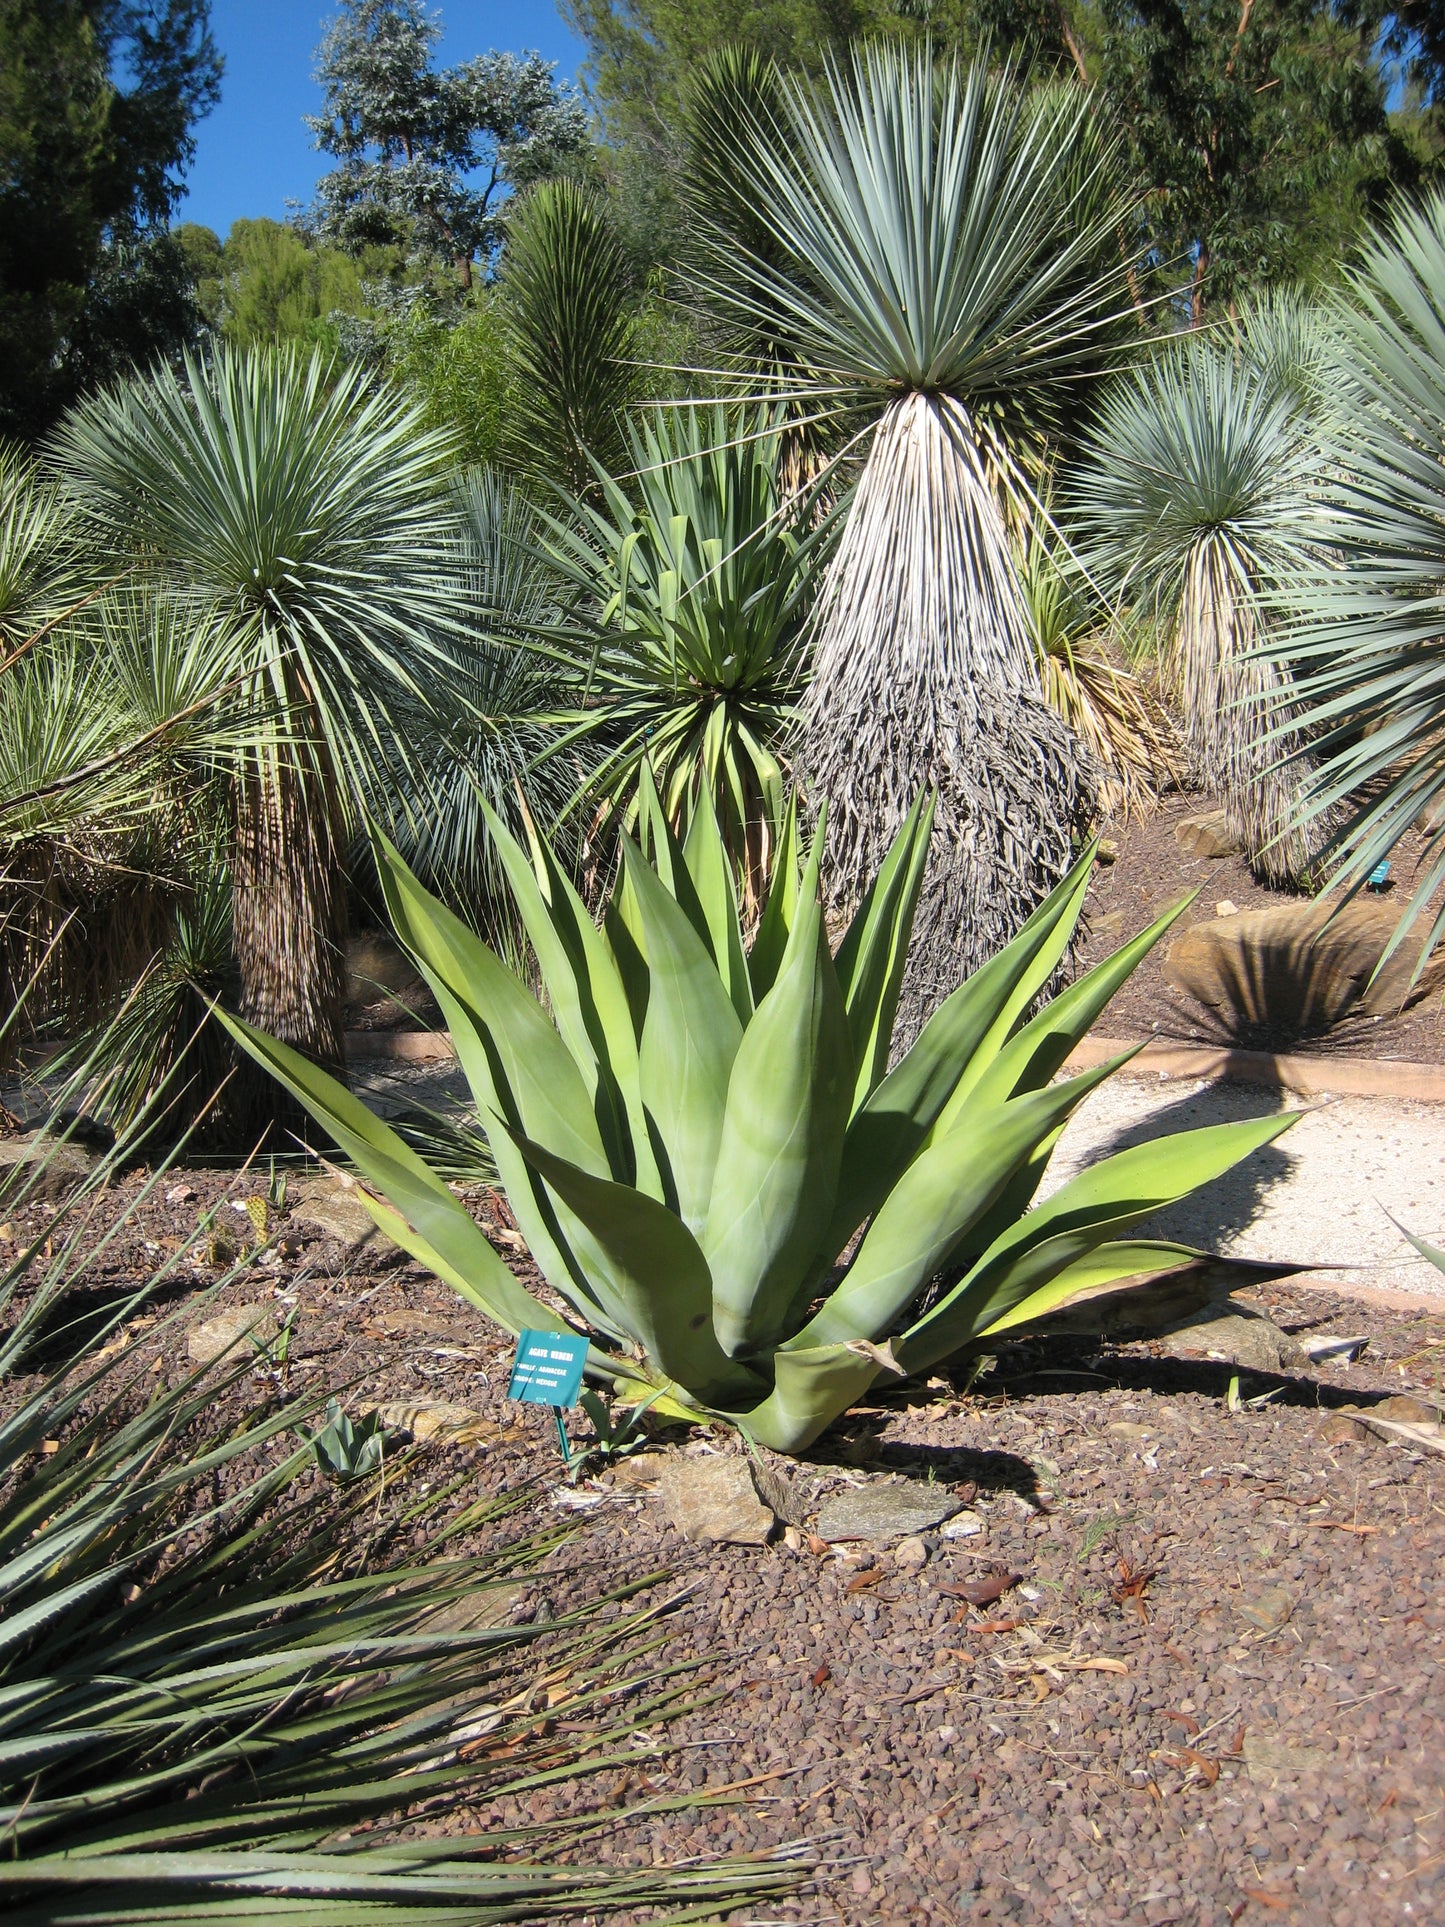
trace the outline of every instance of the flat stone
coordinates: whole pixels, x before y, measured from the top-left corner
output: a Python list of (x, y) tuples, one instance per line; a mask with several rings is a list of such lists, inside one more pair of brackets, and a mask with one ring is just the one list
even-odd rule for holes
[(1377, 1443), (1378, 1435), (1371, 1431), (1353, 1407), (1346, 1409), (1337, 1409), (1328, 1414), (1316, 1427), (1317, 1436), (1325, 1443)]
[(1310, 1361), (1302, 1346), (1265, 1316), (1241, 1308), (1216, 1316), (1204, 1317), (1178, 1327), (1161, 1337), (1160, 1344), (1169, 1356), (1209, 1360), (1231, 1364), (1241, 1369), (1275, 1373), (1306, 1368)]
[(490, 1436), (495, 1431), (480, 1412), (462, 1404), (433, 1400), (388, 1402), (372, 1407), (387, 1430), (407, 1433), (418, 1443), (440, 1440), (456, 1444), (470, 1443), (482, 1435)]
[(1225, 811), (1219, 809), (1185, 816), (1174, 826), (1175, 839), (1186, 855), (1199, 858), (1220, 859), (1239, 852), (1241, 845), (1230, 829)]
[(987, 1524), (979, 1513), (966, 1509), (954, 1515), (941, 1529), (941, 1537), (946, 1540), (957, 1540), (982, 1534)]
[[(71, 1191), (95, 1170), (100, 1154), (76, 1142), (61, 1142), (42, 1133), (27, 1134), (0, 1140), (0, 1184), (13, 1185), (18, 1189), (30, 1185), (29, 1197), (38, 1202), (56, 1202)], [(33, 1170), (21, 1172), (20, 1166), (34, 1166)]]
[(1293, 1596), (1281, 1586), (1266, 1586), (1241, 1595), (1235, 1603), (1235, 1609), (1246, 1622), (1260, 1632), (1273, 1633), (1283, 1627), (1292, 1616), (1296, 1602)]
[(187, 1334), (187, 1356), (192, 1363), (209, 1364), (250, 1338), (261, 1344), (266, 1344), (277, 1335), (277, 1325), (271, 1306), (253, 1302), (230, 1307), (192, 1328)]
[(929, 1555), (928, 1548), (921, 1536), (911, 1535), (898, 1542), (894, 1549), (893, 1556), (896, 1566), (905, 1569), (919, 1569), (928, 1563)]
[(874, 1482), (837, 1494), (822, 1507), (817, 1520), (817, 1535), (830, 1543), (848, 1540), (861, 1540), (878, 1543), (914, 1536), (938, 1526), (962, 1510), (962, 1503), (944, 1487), (915, 1481)]
[(1243, 1743), (1243, 1755), (1250, 1780), (1273, 1786), (1284, 1780), (1296, 1779), (1306, 1773), (1331, 1771), (1335, 1764), (1335, 1756), (1326, 1749), (1246, 1734)]
[(1143, 1440), (1153, 1436), (1152, 1429), (1146, 1425), (1125, 1421), (1116, 1421), (1108, 1424), (1105, 1428), (1109, 1434), (1128, 1439)]
[(772, 1510), (760, 1500), (748, 1460), (740, 1456), (677, 1457), (670, 1457), (658, 1477), (658, 1490), (673, 1525), (691, 1542), (762, 1546), (766, 1542), (776, 1522)]
[(289, 1188), (287, 1201), (292, 1221), (314, 1225), (347, 1247), (358, 1247), (380, 1237), (377, 1228), (354, 1189), (330, 1180), (306, 1180)]
[(1377, 900), (1357, 900), (1343, 907), (1327, 930), (1334, 902), (1301, 901), (1197, 923), (1170, 946), (1163, 965), (1166, 981), (1236, 1025), (1277, 1026), (1306, 1031), (1327, 1028), (1355, 1009), (1367, 1014), (1393, 1014), (1439, 985), (1445, 975), (1445, 953), (1432, 958), (1413, 989), (1410, 982), (1419, 948), (1411, 938), (1404, 939), (1373, 984), (1370, 979), (1400, 921), (1400, 908)]

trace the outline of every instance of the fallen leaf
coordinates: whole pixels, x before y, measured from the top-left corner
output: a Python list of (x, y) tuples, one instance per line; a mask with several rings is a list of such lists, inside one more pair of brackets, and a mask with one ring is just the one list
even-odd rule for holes
[(1050, 1697), (1050, 1687), (1046, 1674), (1038, 1673), (1033, 1676), (1033, 1689), (1036, 1702), (1041, 1703)]
[(1111, 1587), (1111, 1596), (1115, 1604), (1122, 1607), (1126, 1604), (1132, 1605), (1142, 1622), (1148, 1623), (1148, 1614), (1144, 1602), (1143, 1595), (1152, 1578), (1156, 1576), (1155, 1569), (1143, 1569), (1135, 1567), (1132, 1561), (1126, 1558), (1120, 1561), (1117, 1580)]
[(956, 1593), (972, 1605), (978, 1607), (994, 1603), (1008, 1591), (1018, 1584), (1022, 1575), (1000, 1569), (976, 1580), (965, 1583)]
[(830, 1680), (832, 1676), (830, 1668), (825, 1664), (818, 1667), (812, 1675), (811, 1682), (814, 1688), (820, 1688)]
[(1050, 1662), (1061, 1670), (1098, 1672), (1124, 1676), (1128, 1673), (1128, 1665), (1123, 1659), (1107, 1656), (1090, 1656), (1086, 1657), (1066, 1657)]
[(1190, 1748), (1180, 1748), (1166, 1753), (1161, 1753), (1157, 1756), (1172, 1764), (1181, 1765), (1197, 1770), (1206, 1785), (1211, 1787), (1215, 1785), (1219, 1776), (1219, 1762)]
[(809, 1532), (806, 1539), (807, 1548), (810, 1553), (818, 1557), (826, 1556), (831, 1550), (830, 1544), (815, 1533)]
[(1292, 1904), (1291, 1897), (1260, 1888), (1241, 1888), (1247, 1898), (1271, 1908), (1286, 1909)]
[(845, 1594), (856, 1594), (880, 1582), (884, 1576), (883, 1568), (873, 1567), (857, 1574), (845, 1587)]
[(976, 1664), (976, 1655), (969, 1650), (956, 1648), (945, 1647), (937, 1650), (942, 1656), (956, 1660), (959, 1664)]
[(1381, 1528), (1370, 1525), (1363, 1525), (1326, 1519), (1305, 1522), (1319, 1529), (1329, 1529), (1338, 1530), (1361, 1537), (1379, 1533)]
[[(970, 1633), (981, 1636), (990, 1636), (1017, 1630), (1023, 1622), (1016, 1618), (976, 1622), (969, 1626)], [(952, 1623), (957, 1623), (966, 1618), (966, 1610), (962, 1610), (954, 1616)]]
[(1183, 1726), (1192, 1737), (1200, 1732), (1200, 1723), (1189, 1715), (1182, 1712), (1165, 1709), (1161, 1709), (1163, 1717), (1171, 1722)]

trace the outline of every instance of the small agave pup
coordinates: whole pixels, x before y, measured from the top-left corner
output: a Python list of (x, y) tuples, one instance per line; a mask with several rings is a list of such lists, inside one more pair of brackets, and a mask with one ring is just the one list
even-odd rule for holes
[[(659, 1391), (682, 1411), (727, 1418), (758, 1443), (789, 1453), (805, 1448), (882, 1374), (915, 1374), (1054, 1313), (1083, 1296), (1217, 1265), (1188, 1247), (1128, 1238), (1133, 1227), (1270, 1140), (1291, 1120), (1279, 1116), (1181, 1133), (1107, 1157), (1034, 1205), (1050, 1154), (1070, 1113), (1127, 1056), (1058, 1084), (1051, 1081), (1109, 998), (1178, 913), (1172, 911), (1030, 1018), (1026, 1015), (1067, 949), (1093, 865), (1088, 851), (1013, 941), (938, 1007), (911, 1049), (889, 1070), (891, 1031), (931, 829), (931, 803), (916, 802), (837, 950), (830, 954), (818, 897), (819, 845), (800, 867), (794, 818), (786, 824), (772, 889), (750, 950), (746, 950), (717, 821), (704, 806), (679, 847), (646, 780), (642, 824), (651, 857), (627, 840), (621, 878), (600, 930), (543, 842), (528, 857), (495, 818), (491, 826), (544, 980), (551, 1012), (382, 845), (378, 861), (395, 929), (431, 982), (486, 1125), (507, 1199), (539, 1267), (593, 1341), (588, 1370), (633, 1397)], [(230, 1020), (234, 1032), (331, 1132), (378, 1195), (361, 1194), (381, 1230), (507, 1329), (556, 1327), (556, 1316), (523, 1288), (441, 1180), (355, 1097), (290, 1049)], [(925, 1311), (918, 1302), (940, 1273), (949, 1281)]]

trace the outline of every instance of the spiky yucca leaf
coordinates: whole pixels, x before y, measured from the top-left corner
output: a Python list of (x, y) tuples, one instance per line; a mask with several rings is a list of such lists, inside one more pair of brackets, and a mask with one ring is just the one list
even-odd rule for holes
[[(680, 846), (644, 767), (642, 807), (652, 858), (626, 840), (623, 874), (600, 931), (540, 838), (528, 857), (491, 817), (545, 984), (546, 1008), (384, 848), (378, 853), (395, 930), (431, 981), (476, 1100), (509, 1204), (537, 1264), (592, 1343), (588, 1368), (640, 1397), (659, 1392), (678, 1410), (724, 1417), (775, 1450), (802, 1450), (885, 1370), (921, 1372), (1011, 1325), (1035, 1321), (1106, 1280), (1135, 1286), (1216, 1263), (1179, 1246), (1142, 1246), (1127, 1235), (1146, 1218), (1269, 1140), (1291, 1120), (1273, 1118), (1173, 1136), (1105, 1160), (1040, 1204), (1036, 1194), (1055, 1143), (1073, 1109), (1122, 1060), (1055, 1083), (1069, 1053), (1134, 966), (1174, 920), (1175, 909), (1025, 1022), (1070, 942), (1093, 865), (1091, 847), (1005, 949), (949, 996), (890, 1070), (895, 1021), (932, 827), (932, 800), (918, 797), (833, 956), (819, 902), (820, 847), (800, 864), (789, 843), (748, 955), (717, 821), (704, 801)], [(347, 1090), (283, 1046), (232, 1020), (235, 1035), (323, 1121), (372, 1187), (366, 1206), (387, 1235), (508, 1329), (556, 1327), (440, 1180)], [(929, 1284), (945, 1270), (959, 1280), (925, 1313)]]

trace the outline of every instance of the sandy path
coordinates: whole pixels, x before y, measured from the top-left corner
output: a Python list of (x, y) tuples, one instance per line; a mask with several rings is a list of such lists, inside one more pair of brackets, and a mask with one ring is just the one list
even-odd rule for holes
[(1302, 1262), (1339, 1267), (1319, 1278), (1322, 1286), (1386, 1288), (1445, 1300), (1445, 1278), (1411, 1250), (1386, 1213), (1433, 1243), (1445, 1243), (1445, 1105), (1358, 1097), (1287, 1102), (1285, 1094), (1243, 1085), (1115, 1077), (1088, 1099), (1064, 1134), (1049, 1173), (1047, 1190), (1104, 1155), (1167, 1133), (1299, 1107), (1303, 1113), (1288, 1132), (1221, 1179), (1151, 1222), (1145, 1232), (1251, 1258)]

